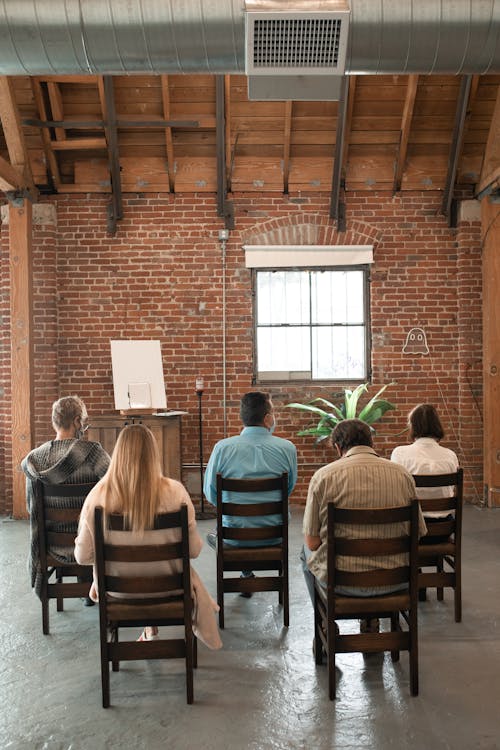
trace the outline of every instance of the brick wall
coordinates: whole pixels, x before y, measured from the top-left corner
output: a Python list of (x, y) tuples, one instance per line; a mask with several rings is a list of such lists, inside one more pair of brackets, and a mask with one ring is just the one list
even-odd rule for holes
[[(215, 195), (133, 195), (124, 196), (124, 217), (114, 238), (106, 234), (106, 196), (65, 195), (46, 200), (57, 208), (57, 228), (35, 228), (34, 253), (36, 444), (50, 436), (50, 401), (58, 394), (78, 393), (86, 400), (91, 416), (114, 411), (109, 340), (113, 338), (152, 338), (161, 340), (168, 406), (189, 412), (183, 419), (183, 462), (187, 470), (198, 463), (198, 422), (195, 378), (204, 376), (204, 460), (224, 431), (222, 367), (222, 261), (217, 232), (223, 225), (216, 215)], [(226, 357), (228, 434), (239, 431), (239, 396), (252, 386), (252, 296), (250, 271), (244, 267), (243, 243), (279, 242), (364, 244), (374, 242), (371, 291), (373, 387), (395, 381), (387, 396), (399, 407), (377, 427), (376, 446), (385, 457), (402, 441), (407, 411), (419, 401), (432, 401), (441, 412), (447, 433), (446, 444), (458, 452), (468, 474), (467, 499), (478, 503), (481, 496), (481, 424), (478, 406), (481, 400), (481, 306), (480, 223), (468, 220), (451, 230), (439, 214), (441, 194), (424, 192), (395, 197), (380, 193), (347, 196), (347, 233), (337, 234), (328, 217), (329, 195), (288, 198), (278, 194), (234, 195), (236, 229), (231, 232), (226, 255), (227, 305)], [(309, 479), (315, 469), (330, 459), (331, 450), (294, 435), (307, 420), (305, 415), (281, 408), (288, 402), (332, 393), (337, 387), (287, 386), (271, 388), (277, 412), (278, 434), (294, 440), (299, 452), (299, 483), (292, 500), (304, 503)], [(10, 388), (5, 335), (8, 317), (3, 319), (0, 407), (3, 419), (0, 451), (6, 447), (5, 470), (8, 484), (8, 423)], [(430, 354), (412, 356), (401, 353), (408, 331), (418, 325), (426, 332)], [(2, 263), (2, 316), (9, 296)], [(9, 257), (5, 227), (0, 238), (2, 259)], [(11, 510), (8, 485), (3, 496), (3, 511)]]

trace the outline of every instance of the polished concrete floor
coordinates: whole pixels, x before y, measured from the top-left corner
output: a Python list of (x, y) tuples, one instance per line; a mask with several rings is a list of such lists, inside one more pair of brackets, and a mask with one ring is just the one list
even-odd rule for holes
[[(434, 599), (420, 605), (420, 695), (414, 699), (409, 694), (407, 654), (395, 665), (387, 654), (365, 657), (357, 654), (340, 656), (337, 701), (327, 700), (326, 667), (316, 667), (311, 653), (312, 614), (297, 558), (301, 541), (301, 509), (293, 509), (290, 545), (291, 571), (291, 613), (289, 630), (284, 629), (276, 594), (261, 593), (249, 600), (228, 594), (223, 651), (213, 652), (199, 645), (199, 668), (195, 673), (193, 706), (186, 705), (183, 662), (131, 662), (111, 677), (111, 709), (101, 709), (97, 607), (85, 609), (79, 600), (68, 600), (63, 613), (55, 613), (55, 602), (51, 603), (51, 636), (42, 636), (40, 604), (29, 587), (25, 561), (28, 544), (28, 523), (0, 518), (1, 698), (0, 745), (1, 750), (104, 750), (119, 749), (220, 750), (342, 749), (489, 750), (500, 748), (500, 511), (466, 507), (464, 525), (464, 623), (454, 624), (451, 596), (441, 604)], [(195, 564), (210, 591), (215, 595), (215, 558), (206, 545)], [(211, 520), (198, 522), (203, 533), (213, 526)]]

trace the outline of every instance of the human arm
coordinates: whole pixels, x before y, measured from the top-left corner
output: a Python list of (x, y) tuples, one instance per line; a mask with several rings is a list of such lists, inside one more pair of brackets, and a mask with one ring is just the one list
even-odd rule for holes
[(203, 491), (208, 502), (215, 506), (217, 503), (217, 496), (216, 477), (219, 470), (219, 452), (218, 445), (217, 443), (212, 452), (206, 467), (204, 476)]
[(77, 536), (75, 540), (75, 547), (74, 554), (76, 562), (82, 565), (89, 565), (94, 563), (95, 526), (94, 515), (95, 511), (97, 494), (96, 488), (93, 488), (85, 500), (80, 516)]
[(297, 480), (298, 473), (297, 462), (297, 453), (296, 449), (294, 445), (292, 445), (293, 450), (290, 451), (289, 465), (288, 478), (288, 494), (291, 494), (296, 484)]
[(320, 533), (321, 525), (319, 513), (320, 504), (322, 496), (322, 484), (315, 473), (312, 478), (309, 485), (303, 521), (303, 529), (305, 545), (309, 550), (314, 551), (318, 549), (321, 545), (321, 538)]

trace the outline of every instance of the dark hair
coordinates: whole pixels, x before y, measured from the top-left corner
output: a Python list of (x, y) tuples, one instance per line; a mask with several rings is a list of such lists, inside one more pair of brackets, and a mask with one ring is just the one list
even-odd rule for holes
[(346, 452), (351, 448), (357, 446), (373, 446), (372, 432), (368, 424), (358, 419), (347, 419), (338, 423), (331, 433), (331, 440), (333, 444), (338, 446), (342, 454)]
[(409, 432), (411, 440), (415, 440), (424, 437), (430, 437), (440, 441), (444, 436), (444, 430), (437, 412), (434, 406), (430, 404), (419, 404), (411, 411), (408, 417)]
[(240, 415), (242, 423), (246, 426), (259, 426), (263, 424), (265, 416), (272, 411), (271, 399), (268, 393), (258, 391), (246, 393), (241, 399), (240, 406)]

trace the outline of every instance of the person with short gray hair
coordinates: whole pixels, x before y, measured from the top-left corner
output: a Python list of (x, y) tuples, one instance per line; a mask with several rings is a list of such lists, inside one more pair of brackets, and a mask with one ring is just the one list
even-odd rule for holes
[[(37, 479), (52, 484), (83, 484), (96, 482), (106, 473), (111, 459), (100, 443), (86, 440), (84, 436), (88, 426), (88, 416), (87, 409), (81, 398), (74, 395), (63, 397), (55, 401), (52, 407), (52, 424), (56, 434), (54, 439), (44, 443), (30, 452), (22, 461), (21, 467), (26, 476), (26, 492), (27, 508), (30, 515), (30, 566), (31, 584), (37, 595), (41, 596), (41, 576), (39, 556), (37, 518), (37, 511), (34, 501), (34, 486)], [(75, 562), (63, 554), (60, 562)], [(87, 597), (85, 604), (90, 606), (94, 603)], [(72, 498), (61, 499), (71, 505)]]

